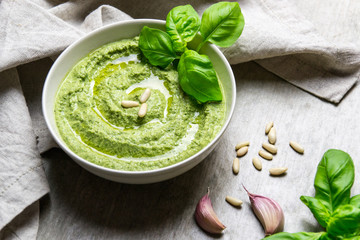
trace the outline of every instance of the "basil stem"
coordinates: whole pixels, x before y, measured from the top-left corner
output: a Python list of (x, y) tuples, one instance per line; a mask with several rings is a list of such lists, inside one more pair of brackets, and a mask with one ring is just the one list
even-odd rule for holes
[(327, 234), (324, 232), (315, 233), (311, 232), (303, 232), (293, 233), (281, 232), (283, 233), (278, 233), (265, 238), (263, 239), (266, 240), (323, 240), (327, 239), (326, 236)]

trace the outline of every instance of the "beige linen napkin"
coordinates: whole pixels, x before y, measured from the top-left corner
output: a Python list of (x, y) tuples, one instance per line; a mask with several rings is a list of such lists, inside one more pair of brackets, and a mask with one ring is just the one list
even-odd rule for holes
[[(0, 73), (0, 230), (0, 239), (11, 238), (16, 236), (29, 237), (28, 239), (32, 239), (36, 235), (38, 223), (38, 199), (49, 191), (41, 160), (36, 145), (36, 140), (28, 110), (25, 101), (17, 74), (16, 69), (11, 69)], [(29, 228), (23, 228), (24, 220), (26, 224), (31, 224)], [(13, 219), (18, 215), (17, 219)]]
[[(91, 0), (60, 1), (46, 0), (0, 0), (0, 164), (0, 238), (12, 238), (16, 236), (21, 239), (31, 239), (36, 237), (39, 209), (37, 200), (47, 192), (48, 188), (41, 164), (41, 159), (37, 150), (34, 132), (38, 137), (38, 149), (43, 152), (55, 145), (48, 132), (41, 114), (41, 91), (44, 78), (44, 71), (48, 70), (41, 60), (18, 68), (22, 75), (21, 83), (29, 104), (29, 111), (23, 96), (16, 66), (59, 54), (66, 47), (89, 31), (114, 22), (136, 18), (156, 18), (165, 19), (167, 13), (173, 6), (189, 3), (189, 1), (154, 1), (141, 0), (125, 1), (109, 0), (105, 1)], [(355, 83), (359, 76), (360, 57), (359, 50), (351, 45), (335, 45), (323, 38), (305, 18), (286, 0), (239, 0), (246, 22), (242, 36), (231, 48), (221, 50), (232, 64), (254, 60), (263, 67), (293, 84), (321, 98), (337, 104)], [(212, 3), (204, 0), (190, 2), (200, 14)], [(33, 121), (32, 125), (30, 115)]]

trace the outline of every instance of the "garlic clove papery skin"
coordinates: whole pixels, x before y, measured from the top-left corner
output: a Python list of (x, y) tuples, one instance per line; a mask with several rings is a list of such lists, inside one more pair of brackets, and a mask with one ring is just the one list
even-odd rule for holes
[(267, 197), (250, 193), (244, 187), (248, 194), (252, 207), (253, 211), (261, 223), (265, 231), (265, 236), (271, 235), (275, 233), (282, 232), (284, 227), (284, 216), (283, 211), (279, 204), (275, 201)]
[(267, 236), (282, 231), (284, 226), (284, 215), (282, 210), (280, 206), (276, 202), (271, 199), (261, 196), (257, 195), (253, 195), (252, 198), (250, 196), (251, 205), (252, 203), (252, 208), (255, 214), (258, 218), (262, 224), (264, 228), (266, 237)]
[(197, 205), (195, 213), (195, 217), (196, 221), (201, 228), (206, 231), (210, 233), (216, 234), (220, 234), (226, 228), (220, 221), (214, 211), (211, 202), (209, 195), (209, 191), (206, 195), (201, 198)]

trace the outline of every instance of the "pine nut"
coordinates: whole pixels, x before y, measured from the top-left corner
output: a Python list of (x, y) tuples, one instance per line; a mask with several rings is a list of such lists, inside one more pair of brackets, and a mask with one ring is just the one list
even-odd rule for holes
[(277, 168), (271, 168), (269, 169), (270, 175), (272, 175), (276, 176), (284, 174), (288, 169), (289, 168), (284, 167), (281, 167)]
[(260, 171), (262, 170), (262, 164), (259, 158), (255, 157), (252, 159), (252, 162), (255, 168)]
[(246, 145), (245, 147), (241, 147), (238, 151), (237, 149), (237, 156), (240, 157), (244, 156), (248, 151), (248, 147)]
[(140, 103), (145, 103), (147, 101), (151, 94), (151, 91), (148, 87), (142, 94), (139, 99)]
[(139, 103), (135, 101), (133, 101), (125, 100), (121, 102), (122, 107), (127, 108), (135, 107), (139, 106)]
[(273, 126), (273, 122), (272, 121), (270, 122), (266, 125), (265, 132), (266, 136), (268, 134), (270, 130)]
[(249, 146), (250, 142), (249, 141), (246, 141), (238, 143), (235, 147), (235, 150), (237, 150), (245, 146)]
[(269, 132), (268, 137), (268, 139), (269, 143), (274, 144), (275, 144), (276, 140), (276, 131), (274, 127), (272, 127)]
[(304, 152), (304, 148), (299, 144), (293, 141), (290, 141), (289, 145), (297, 152), (301, 154), (305, 153)]
[(230, 196), (226, 196), (225, 200), (230, 204), (233, 206), (238, 207), (240, 207), (241, 206), (243, 202), (240, 200), (236, 198)]
[(138, 116), (142, 118), (143, 117), (146, 115), (147, 111), (147, 105), (146, 103), (142, 103), (139, 110), (138, 115)]
[(233, 170), (234, 174), (238, 174), (239, 172), (239, 167), (240, 169), (239, 163), (240, 165), (239, 160), (238, 158), (234, 158), (233, 163)]
[(277, 152), (277, 147), (271, 144), (267, 143), (263, 143), (262, 146), (264, 149), (273, 154), (276, 154)]
[(263, 158), (267, 160), (272, 160), (273, 159), (273, 155), (263, 150), (260, 150), (259, 153), (259, 155)]

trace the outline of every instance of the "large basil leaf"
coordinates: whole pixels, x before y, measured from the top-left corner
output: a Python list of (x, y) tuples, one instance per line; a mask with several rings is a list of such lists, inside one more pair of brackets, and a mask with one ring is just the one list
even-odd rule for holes
[(172, 9), (167, 16), (166, 23), (166, 30), (173, 42), (173, 46), (176, 52), (184, 52), (186, 48), (187, 42), (190, 42), (194, 37), (198, 31), (200, 27), (200, 19), (197, 13), (191, 5), (185, 5), (183, 6), (179, 6)]
[(221, 2), (214, 4), (205, 10), (202, 16), (200, 30), (200, 32), (203, 38), (203, 43), (208, 41), (217, 45), (221, 47), (229, 47), (238, 39), (241, 34), (244, 27), (245, 22), (239, 4), (236, 2)]
[(360, 209), (352, 205), (348, 204), (340, 206), (334, 211), (334, 212), (331, 217), (327, 227), (327, 230), (328, 234), (335, 236), (348, 237), (359, 236), (360, 234)]
[(178, 66), (178, 70), (180, 85), (182, 87), (183, 91), (192, 96), (200, 102), (203, 103), (210, 101), (222, 101), (222, 93), (220, 88), (215, 70), (209, 58), (205, 55), (201, 55), (196, 52), (192, 50), (187, 50), (181, 57)]
[(152, 65), (161, 67), (165, 68), (176, 58), (176, 54), (173, 48), (171, 39), (169, 35), (165, 32), (158, 29), (151, 28), (144, 26), (140, 33), (139, 42), (139, 47), (145, 56), (149, 61)]
[(322, 202), (322, 201), (316, 198), (305, 196), (301, 196), (300, 198), (303, 203), (310, 209), (314, 216), (316, 218), (320, 225), (326, 228), (328, 222), (330, 217), (330, 214), (327, 208)]
[(330, 239), (325, 236), (327, 236), (325, 232), (314, 233), (310, 232), (305, 232), (291, 233), (281, 232), (283, 233), (278, 233), (265, 238), (263, 239), (266, 240), (325, 240)]
[(353, 196), (350, 200), (349, 204), (350, 204), (358, 208), (360, 208), (360, 194)]
[(352, 160), (350, 156), (346, 153), (340, 150), (330, 149), (324, 155), (318, 166), (314, 184), (315, 190), (315, 198), (322, 200), (322, 203), (326, 206), (330, 213), (333, 213), (340, 205), (344, 204), (348, 204), (350, 199), (350, 190), (353, 184), (354, 180), (354, 165)]

